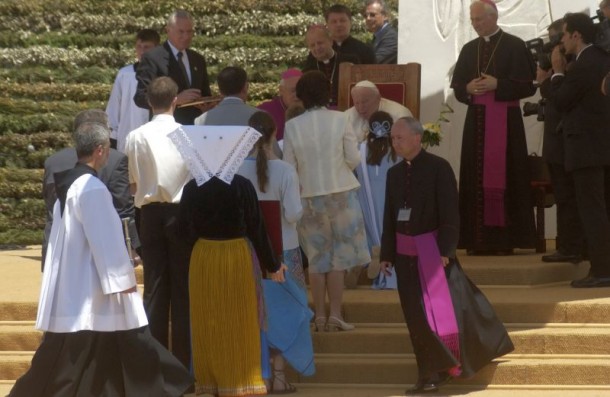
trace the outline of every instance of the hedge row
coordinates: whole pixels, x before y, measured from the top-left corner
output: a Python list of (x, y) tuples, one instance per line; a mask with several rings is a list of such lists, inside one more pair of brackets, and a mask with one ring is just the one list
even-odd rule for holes
[[(49, 112), (59, 115), (74, 115), (79, 111), (86, 108), (104, 108), (110, 95), (111, 84), (86, 84), (36, 83), (38, 84), (5, 82), (0, 81), (0, 116), (21, 115), (31, 115), (38, 114), (43, 117), (41, 113)], [(277, 94), (277, 78), (281, 70), (277, 69), (268, 74), (261, 72), (249, 73), (254, 77), (249, 87), (249, 102), (256, 104)], [(271, 83), (257, 83), (256, 80), (271, 80)], [(213, 83), (211, 91), (218, 92), (217, 88)], [(0, 121), (0, 131), (4, 130)]]
[[(98, 47), (89, 47), (81, 49), (75, 48), (58, 48), (45, 45), (22, 48), (0, 48), (0, 66), (7, 68), (38, 65), (53, 68), (88, 67), (92, 66), (118, 68), (134, 61), (133, 49), (117, 49)], [(237, 47), (230, 50), (217, 50), (192, 48), (203, 54), (210, 65), (241, 65), (245, 67), (253, 67), (267, 65), (301, 65), (307, 56), (307, 48), (303, 47), (284, 47), (281, 52), (276, 48), (257, 48)]]
[[(174, 0), (142, 0), (138, 1), (126, 0), (108, 0), (103, 2), (96, 0), (4, 0), (0, 5), (0, 15), (10, 15), (14, 17), (30, 17), (34, 15), (46, 14), (48, 19), (59, 19), (63, 15), (75, 13), (106, 14), (110, 12), (114, 14), (149, 17), (167, 16), (176, 9), (177, 5)], [(300, 12), (317, 15), (330, 6), (337, 3), (343, 4), (349, 7), (353, 12), (358, 13), (363, 9), (364, 0), (212, 0), (193, 0), (179, 5), (194, 15), (224, 15), (232, 13), (254, 10), (270, 13), (291, 14)], [(398, 0), (387, 0), (386, 2), (391, 9), (397, 9)]]
[[(79, 48), (98, 47), (117, 49), (124, 48), (133, 48), (135, 40), (135, 34), (113, 35), (115, 34), (92, 35), (73, 33), (47, 32), (35, 35), (20, 32), (16, 34), (12, 32), (0, 32), (0, 47), (10, 48), (27, 47), (45, 45), (62, 48), (73, 47)], [(303, 36), (261, 36), (249, 34), (241, 35), (225, 35), (212, 37), (204, 36), (194, 36), (192, 46), (196, 48), (205, 48), (219, 50), (229, 50), (235, 47), (269, 48), (298, 47), (304, 46)], [(369, 35), (362, 34), (353, 36), (366, 40), (370, 39)], [(162, 34), (162, 39), (166, 38)]]
[(99, 101), (77, 102), (71, 100), (53, 101), (39, 101), (28, 99), (22, 99), (0, 98), (0, 115), (14, 116), (37, 115), (42, 118), (46, 117), (50, 114), (60, 116), (65, 115), (74, 117), (80, 111), (92, 108), (105, 108), (105, 102)]
[(70, 131), (74, 116), (74, 114), (70, 115), (40, 114), (33, 114), (20, 116), (12, 115), (6, 115), (0, 114), (0, 138), (8, 134), (31, 134), (39, 132), (52, 131)]
[[(152, 17), (136, 16), (125, 14), (84, 14), (78, 13), (62, 15), (56, 18), (53, 14), (42, 13), (23, 17), (16, 17), (8, 15), (0, 15), (0, 31), (7, 31), (29, 33), (41, 33), (53, 31), (87, 34), (123, 34), (134, 33), (143, 28), (151, 28), (160, 32), (166, 24), (166, 18), (157, 16)], [(287, 14), (279, 14), (260, 11), (247, 11), (223, 15), (217, 14), (192, 18), (196, 33), (201, 35), (210, 36), (233, 34), (248, 34), (284, 36), (289, 35), (303, 35), (308, 25), (322, 22), (323, 18), (318, 15), (311, 15), (303, 13)], [(355, 23), (354, 30), (361, 29), (362, 23)]]
[(103, 68), (98, 66), (82, 67), (67, 66), (60, 68), (49, 68), (45, 66), (36, 65), (32, 66), (23, 65), (19, 67), (5, 68), (0, 68), (0, 80), (21, 84), (26, 83), (51, 83), (86, 84), (93, 84), (97, 83), (112, 84), (117, 72), (117, 68)]
[[(40, 84), (6, 82), (0, 81), (0, 97), (15, 99), (32, 99), (38, 101), (52, 101), (67, 100), (80, 102), (85, 101), (107, 101), (112, 85), (95, 83), (91, 84), (58, 84), (38, 83)], [(0, 102), (0, 112), (2, 112), (2, 102)]]

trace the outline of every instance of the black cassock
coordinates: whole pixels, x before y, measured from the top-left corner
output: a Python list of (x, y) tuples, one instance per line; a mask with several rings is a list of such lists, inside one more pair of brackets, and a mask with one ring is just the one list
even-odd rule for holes
[[(462, 370), (461, 377), (470, 377), (492, 360), (513, 350), (513, 345), (502, 323), (498, 320), (492, 307), (480, 290), (465, 275), (456, 257), (455, 251), (458, 243), (459, 231), (458, 195), (455, 177), (449, 163), (443, 159), (422, 150), (409, 165), (404, 160), (388, 170), (381, 251), (381, 260), (393, 263), (397, 274), (399, 296), (417, 361), (420, 380), (446, 371), (459, 363)], [(455, 357), (431, 329), (427, 321), (423, 300), (416, 257), (405, 256), (396, 253), (396, 231), (413, 236), (437, 230), (437, 242), (441, 256), (450, 257), (450, 263), (445, 269), (460, 336), (460, 357)], [(411, 208), (409, 222), (397, 221), (400, 208)]]
[(504, 197), (506, 227), (491, 227), (483, 225), (483, 166), (485, 114), (485, 105), (473, 105), (471, 96), (466, 92), (466, 84), (484, 73), (499, 79), (494, 99), (501, 102), (513, 101), (528, 97), (534, 94), (535, 65), (530, 52), (522, 40), (500, 30), (487, 42), (482, 38), (478, 38), (466, 44), (460, 53), (454, 72), (451, 85), (458, 100), (468, 106), (463, 132), (461, 155), (459, 194), (461, 223), (459, 247), (477, 251), (505, 251), (514, 248), (535, 248), (535, 227), (531, 194), (529, 185), (530, 179), (527, 163), (527, 148), (523, 121), (519, 106), (508, 107), (507, 124), (506, 173), (506, 189)]

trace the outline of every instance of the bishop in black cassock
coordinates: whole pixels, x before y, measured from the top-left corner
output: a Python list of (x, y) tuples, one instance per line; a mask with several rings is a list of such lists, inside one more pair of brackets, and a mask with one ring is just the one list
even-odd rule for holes
[(461, 225), (459, 247), (467, 249), (471, 253), (510, 253), (513, 248), (535, 248), (535, 224), (529, 184), (530, 179), (527, 164), (527, 149), (524, 127), (518, 101), (534, 94), (535, 65), (531, 54), (522, 40), (501, 30), (497, 25), (497, 11), (490, 1), (478, 1), (471, 6), (471, 18), (475, 29), (480, 37), (466, 44), (460, 52), (451, 83), (457, 99), (468, 106), (463, 133), (459, 189)]
[[(447, 161), (421, 149), (421, 136), (423, 129), (419, 121), (412, 118), (400, 118), (392, 128), (392, 141), (396, 152), (405, 159), (388, 170), (380, 257), (382, 271), (393, 265), (396, 271), (399, 296), (416, 358), (418, 369), (418, 383), (407, 394), (435, 391), (442, 382), (453, 377), (469, 378), (492, 360), (513, 350), (513, 345), (502, 323), (498, 320), (492, 307), (480, 290), (465, 275), (456, 257), (456, 250), (459, 234), (459, 218), (457, 184), (451, 167)], [(437, 251), (435, 263), (428, 261), (431, 249), (422, 249), (418, 241), (423, 237), (428, 239)], [(404, 240), (415, 241), (417, 252), (404, 253)], [(429, 272), (431, 266), (436, 268), (436, 279), (432, 280), (423, 273)], [(443, 303), (431, 308), (430, 302), (439, 300)], [(439, 296), (444, 288), (445, 296)], [(444, 331), (453, 327), (451, 332)]]

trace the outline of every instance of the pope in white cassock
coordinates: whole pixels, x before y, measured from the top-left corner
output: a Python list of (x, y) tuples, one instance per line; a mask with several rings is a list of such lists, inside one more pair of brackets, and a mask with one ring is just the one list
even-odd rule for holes
[(141, 297), (137, 291), (135, 273), (127, 252), (120, 221), (107, 188), (97, 177), (97, 172), (107, 161), (110, 145), (108, 128), (98, 123), (87, 123), (80, 126), (73, 135), (79, 160), (75, 168), (54, 175), (58, 199), (55, 204), (52, 229), (46, 259), (40, 297), (36, 328), (45, 332), (42, 342), (35, 354), (29, 371), (17, 381), (9, 396), (113, 396), (180, 396), (194, 383), (186, 369), (150, 335)]

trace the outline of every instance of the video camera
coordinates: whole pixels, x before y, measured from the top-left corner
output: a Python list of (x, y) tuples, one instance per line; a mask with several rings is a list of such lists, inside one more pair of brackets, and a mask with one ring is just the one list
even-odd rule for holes
[[(546, 44), (542, 38), (536, 38), (525, 42), (527, 47), (530, 51), (535, 61), (541, 69), (547, 72), (552, 69), (551, 54), (553, 50), (561, 41), (562, 33), (558, 33), (553, 35), (549, 36), (549, 40)], [(546, 100), (543, 98), (536, 102), (525, 102), (523, 106), (523, 116), (525, 117), (533, 115), (537, 115), (537, 121), (543, 122), (545, 119), (545, 110)]]
[(549, 37), (549, 42), (545, 43), (542, 38), (537, 38), (529, 40), (525, 42), (526, 46), (530, 51), (535, 61), (541, 69), (547, 71), (552, 68), (551, 59), (551, 54), (554, 48), (559, 45), (561, 41), (562, 33), (558, 33)]
[(594, 45), (608, 53), (610, 53), (610, 19), (606, 18), (601, 9), (598, 9), (595, 16), (591, 18), (594, 22), (597, 18), (598, 22), (595, 25), (597, 31), (595, 40)]

